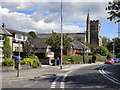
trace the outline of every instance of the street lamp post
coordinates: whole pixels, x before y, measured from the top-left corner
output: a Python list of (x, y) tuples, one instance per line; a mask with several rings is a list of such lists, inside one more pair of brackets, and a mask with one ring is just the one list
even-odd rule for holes
[(62, 48), (63, 50), (62, 38), (63, 37), (62, 30), (62, 19), (63, 21), (62, 14), (62, 0), (61, 1), (61, 60), (60, 69), (62, 69), (62, 50), (63, 52)]
[(17, 76), (18, 77), (19, 77), (19, 73), (20, 65), (20, 40), (19, 43), (19, 56), (18, 65)]
[(85, 63), (85, 49), (86, 51), (85, 42), (85, 38), (86, 32), (84, 30), (84, 54), (83, 59), (83, 63)]

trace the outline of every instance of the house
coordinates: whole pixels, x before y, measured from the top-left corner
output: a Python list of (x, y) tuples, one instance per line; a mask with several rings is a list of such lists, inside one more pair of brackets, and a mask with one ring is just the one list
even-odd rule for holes
[(19, 47), (20, 47), (20, 51), (23, 51), (24, 45), (24, 44), (28, 38), (32, 38), (31, 37), (28, 33), (16, 30), (5, 28), (7, 31), (11, 33), (13, 38), (12, 39), (12, 51), (14, 52), (15, 51), (19, 51)]
[[(70, 51), (67, 52), (71, 55), (75, 55), (77, 51), (78, 52), (84, 52), (84, 44), (75, 39), (73, 40), (72, 40), (71, 44), (72, 46)], [(91, 51), (89, 47), (85, 46), (85, 52), (87, 53)]]
[[(51, 64), (51, 59), (54, 59), (54, 52), (51, 51), (50, 47), (46, 42), (46, 38), (30, 38), (29, 40), (31, 43), (33, 47), (33, 49), (34, 51), (32, 52), (45, 53), (47, 54), (47, 59), (44, 59), (40, 58), (40, 62), (44, 64)], [(38, 57), (40, 56), (39, 54)]]
[(10, 45), (12, 46), (12, 37), (11, 36), (13, 35), (4, 28), (0, 26), (0, 64), (3, 60), (4, 54), (3, 55), (3, 50), (2, 50), (4, 39), (5, 41), (4, 35), (7, 35), (9, 37), (10, 41)]

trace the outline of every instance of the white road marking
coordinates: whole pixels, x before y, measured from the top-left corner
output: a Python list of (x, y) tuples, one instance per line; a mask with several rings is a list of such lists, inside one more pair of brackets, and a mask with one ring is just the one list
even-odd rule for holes
[(108, 66), (102, 67), (99, 69), (99, 72), (105, 77), (111, 81), (117, 84), (118, 85), (120, 85), (120, 81), (115, 78), (111, 76), (106, 73), (105, 72), (104, 70), (105, 68), (110, 66), (109, 64)]
[(55, 88), (57, 80), (61, 77), (57, 77), (54, 81), (51, 86), (51, 88)]
[[(91, 64), (83, 64), (79, 66), (78, 65), (74, 66), (74, 64), (72, 67), (66, 66), (63, 70), (62, 68), (63, 71), (67, 70), (65, 71), (69, 70), (70, 70), (70, 71), (66, 73), (62, 79), (60, 86), (60, 88), (64, 88), (65, 86), (64, 82), (65, 84), (65, 80), (69, 73), (70, 73), (80, 68), (81, 67), (83, 67), (90, 66)], [(57, 80), (61, 77), (57, 77), (54, 81), (51, 86), (51, 88), (55, 88)], [(97, 64), (93, 64), (92, 65), (96, 65)], [(58, 68), (58, 67), (57, 66), (57, 68)]]

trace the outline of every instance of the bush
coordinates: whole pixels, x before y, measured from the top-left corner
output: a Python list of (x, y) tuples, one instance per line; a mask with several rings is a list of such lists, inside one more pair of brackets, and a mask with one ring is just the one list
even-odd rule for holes
[(40, 67), (41, 67), (41, 62), (40, 64), (39, 60), (33, 60), (32, 64), (32, 68), (36, 68), (36, 69)]
[(37, 59), (39, 58), (35, 55), (33, 54), (29, 56), (29, 58), (33, 59)]
[(120, 53), (118, 53), (117, 56), (117, 58), (120, 58)]
[(100, 61), (104, 62), (106, 59), (106, 57), (104, 56), (97, 56), (96, 59), (96, 61)]
[(83, 56), (75, 55), (76, 56), (72, 56), (72, 61), (73, 59), (74, 64), (79, 64), (83, 62)]
[(21, 60), (21, 65), (25, 65), (24, 64), (28, 65), (32, 65), (33, 59), (29, 58), (23, 58), (25, 59)]
[(2, 63), (2, 66), (14, 66), (15, 64), (14, 60), (6, 58), (5, 58)]
[(63, 55), (62, 59), (62, 63), (65, 64), (70, 64), (72, 63), (68, 60), (71, 59), (72, 56), (68, 55)]
[(100, 54), (96, 54), (94, 55), (93, 55), (92, 59), (95, 60), (96, 60), (97, 55), (98, 56), (102, 56)]
[[(76, 54), (80, 55), (84, 55), (84, 52), (76, 52)], [(94, 53), (92, 52), (88, 52), (88, 55), (94, 55)]]
[(107, 58), (112, 58), (113, 57), (112, 53), (109, 52)]
[(109, 53), (107, 48), (103, 46), (99, 46), (95, 48), (93, 49), (95, 50), (93, 50), (96, 55), (97, 53), (103, 56), (107, 56), (108, 54)]

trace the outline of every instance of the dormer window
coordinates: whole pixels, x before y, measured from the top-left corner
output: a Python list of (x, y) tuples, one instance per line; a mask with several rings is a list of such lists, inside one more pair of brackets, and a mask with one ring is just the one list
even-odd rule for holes
[(22, 35), (20, 34), (16, 34), (16, 37), (14, 38), (18, 39), (22, 39)]

